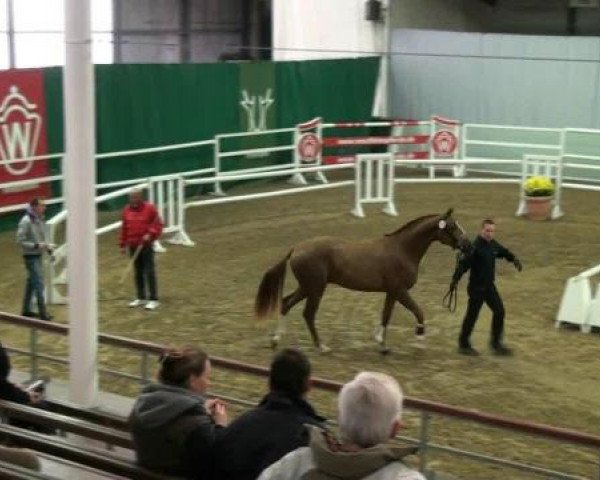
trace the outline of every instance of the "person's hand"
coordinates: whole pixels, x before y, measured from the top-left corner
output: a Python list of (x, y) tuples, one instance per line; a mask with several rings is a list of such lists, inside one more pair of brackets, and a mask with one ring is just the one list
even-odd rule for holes
[(514, 264), (517, 271), (521, 272), (523, 268), (522, 264), (519, 259), (515, 257), (513, 261)]
[(38, 403), (42, 401), (42, 397), (41, 393), (34, 391), (27, 391), (25, 392), (29, 395), (30, 403), (34, 404)]
[(47, 244), (44, 242), (41, 242), (37, 243), (37, 248), (41, 250), (46, 250), (47, 248)]
[(145, 234), (142, 238), (142, 240), (146, 243), (148, 243), (151, 239), (151, 235), (149, 234)]
[(216, 424), (222, 426), (226, 426), (228, 419), (226, 405), (225, 403), (218, 399), (211, 399), (206, 401), (205, 406), (211, 417)]

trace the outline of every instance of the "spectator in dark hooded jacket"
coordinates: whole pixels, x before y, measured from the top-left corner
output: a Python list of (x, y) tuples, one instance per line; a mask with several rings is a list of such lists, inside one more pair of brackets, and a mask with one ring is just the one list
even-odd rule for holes
[(166, 474), (202, 479), (212, 479), (212, 447), (220, 429), (227, 424), (227, 414), (225, 404), (217, 400), (208, 400), (203, 397), (208, 387), (211, 371), (210, 362), (206, 353), (196, 348), (188, 347), (179, 350), (169, 350), (160, 357), (159, 383), (148, 385), (137, 399), (130, 417), (131, 428), (138, 463), (143, 467)]
[(28, 391), (21, 387), (12, 383), (9, 379), (11, 368), (10, 358), (0, 342), (0, 399), (26, 405), (37, 404), (41, 402), (41, 396), (39, 393), (32, 391)]
[[(22, 386), (12, 383), (9, 379), (11, 368), (10, 357), (0, 342), (0, 399), (38, 408), (45, 409), (50, 409), (48, 405), (43, 399), (43, 394), (35, 390), (29, 390)], [(55, 434), (55, 429), (39, 425), (26, 420), (14, 419), (9, 419), (9, 424), (21, 428), (28, 429), (47, 434)]]
[(306, 425), (323, 426), (325, 419), (317, 415), (313, 408), (305, 399), (309, 386), (311, 369), (309, 361), (302, 352), (292, 349), (285, 349), (275, 356), (271, 364), (269, 383), (270, 391), (256, 408), (240, 416), (225, 429), (216, 444), (215, 449), (217, 457), (217, 479), (222, 480), (255, 480), (263, 469), (275, 462), (288, 453), (309, 443), (309, 433)]

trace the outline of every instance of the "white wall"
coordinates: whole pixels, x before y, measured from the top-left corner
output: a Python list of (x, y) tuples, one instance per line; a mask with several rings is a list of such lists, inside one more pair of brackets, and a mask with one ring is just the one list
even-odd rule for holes
[(295, 60), (325, 58), (343, 58), (376, 54), (384, 50), (385, 40), (385, 24), (365, 20), (365, 0), (273, 0), (272, 7), (274, 60)]
[(458, 119), (466, 123), (483, 123), (548, 127), (573, 127), (600, 128), (600, 65), (597, 60), (600, 56), (600, 37), (578, 37), (490, 34), (399, 29), (393, 33), (393, 50), (407, 55), (394, 55), (392, 61), (393, 116), (422, 119), (435, 114)]

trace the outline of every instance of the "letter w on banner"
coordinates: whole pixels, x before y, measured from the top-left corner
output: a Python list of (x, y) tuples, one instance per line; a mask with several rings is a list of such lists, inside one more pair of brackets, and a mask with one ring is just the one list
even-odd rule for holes
[(46, 123), (46, 114), (44, 96), (43, 74), (41, 70), (28, 70), (24, 71), (5, 71), (0, 76), (0, 207), (25, 203), (33, 196), (49, 196), (50, 188), (48, 183), (37, 183), (16, 187), (2, 187), (8, 182), (39, 178), (47, 176), (49, 171), (47, 160), (30, 161), (18, 161), (31, 157), (47, 154)]

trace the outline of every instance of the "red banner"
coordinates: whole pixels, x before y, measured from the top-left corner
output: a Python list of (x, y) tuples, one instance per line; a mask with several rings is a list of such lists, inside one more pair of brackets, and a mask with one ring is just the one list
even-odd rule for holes
[(327, 147), (340, 146), (364, 146), (387, 145), (412, 144), (416, 145), (429, 143), (430, 135), (413, 135), (411, 136), (400, 136), (378, 137), (373, 136), (365, 137), (327, 137), (323, 139), (323, 145)]
[[(356, 159), (356, 155), (330, 155), (328, 156), (323, 156), (323, 164), (330, 165), (335, 164), (339, 164), (354, 163)], [(427, 159), (429, 159), (429, 151), (415, 151), (417, 152), (395, 153), (393, 158), (400, 160)]]
[(49, 172), (47, 160), (31, 161), (18, 161), (25, 158), (47, 154), (46, 119), (43, 74), (41, 70), (13, 70), (0, 73), (0, 206), (4, 206), (25, 203), (35, 196), (47, 197), (51, 191), (48, 183), (34, 183), (20, 186), (2, 187), (5, 183), (45, 177)]

